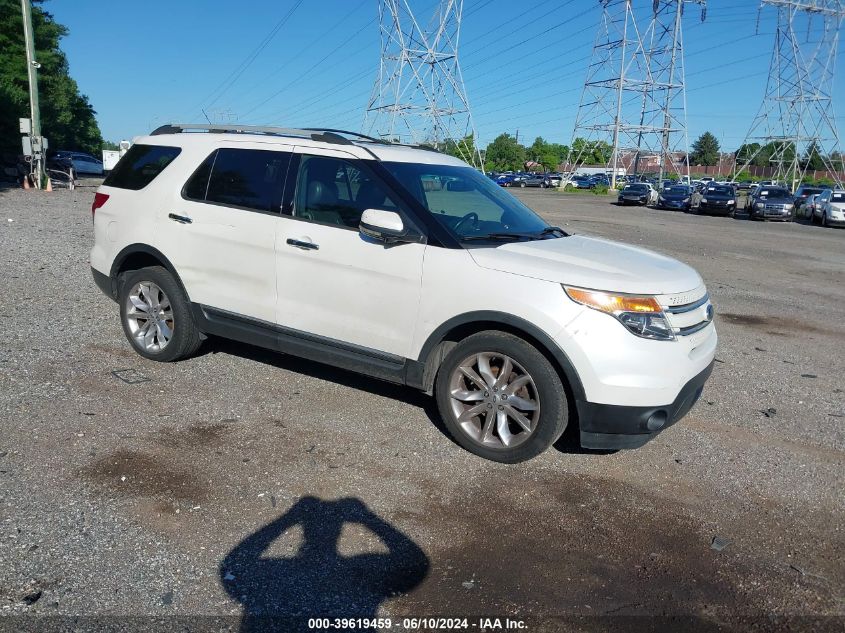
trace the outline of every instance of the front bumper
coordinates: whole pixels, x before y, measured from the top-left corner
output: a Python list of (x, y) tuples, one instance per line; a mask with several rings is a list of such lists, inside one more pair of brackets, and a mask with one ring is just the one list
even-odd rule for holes
[(702, 203), (699, 206), (699, 210), (707, 213), (728, 215), (735, 210), (735, 204), (724, 204)]
[(576, 403), (579, 419), (581, 445), (586, 448), (597, 449), (628, 449), (641, 447), (663, 430), (677, 422), (686, 415), (702, 394), (704, 385), (711, 374), (715, 360), (711, 362), (706, 368), (686, 383), (672, 403), (664, 406), (645, 407), (602, 404), (580, 401)]

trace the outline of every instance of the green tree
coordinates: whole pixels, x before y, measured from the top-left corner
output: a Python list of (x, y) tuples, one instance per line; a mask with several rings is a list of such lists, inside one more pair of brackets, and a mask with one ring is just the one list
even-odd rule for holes
[(526, 159), (526, 149), (516, 141), (514, 137), (504, 132), (493, 140), (487, 147), (485, 157), (486, 166), (496, 171), (513, 170), (521, 170), (524, 166)]
[(537, 137), (532, 145), (526, 150), (528, 159), (540, 163), (546, 171), (555, 171), (560, 164), (566, 161), (568, 153), (568, 147), (557, 143), (548, 143), (541, 137)]
[(442, 151), (447, 154), (468, 162), (472, 163), (476, 149), (474, 141), (474, 136), (471, 134), (459, 140), (449, 139), (444, 143)]
[(117, 151), (120, 149), (118, 143), (112, 141), (104, 140), (102, 143), (102, 150), (106, 150)]
[[(70, 77), (67, 59), (59, 46), (60, 41), (68, 32), (64, 26), (55, 22), (52, 15), (41, 8), (42, 0), (33, 0), (32, 17), (37, 61), (42, 65), (38, 71), (42, 134), (47, 137), (51, 148), (78, 149), (98, 154), (102, 145), (102, 138), (93, 109), (86, 96), (81, 94), (75, 81)], [(15, 153), (20, 153), (20, 137), (18, 119), (30, 116), (29, 109), (28, 84), (21, 7), (19, 0), (0, 0), (0, 150)]]
[(587, 165), (607, 165), (612, 156), (612, 145), (603, 141), (591, 141), (578, 137), (573, 142), (571, 159)]
[(704, 132), (693, 144), (690, 159), (690, 164), (712, 166), (718, 163), (720, 155), (720, 148), (719, 143), (715, 136), (709, 132)]
[(821, 149), (816, 141), (812, 141), (808, 147), (802, 161), (809, 170), (821, 171), (826, 169), (825, 163), (821, 154)]

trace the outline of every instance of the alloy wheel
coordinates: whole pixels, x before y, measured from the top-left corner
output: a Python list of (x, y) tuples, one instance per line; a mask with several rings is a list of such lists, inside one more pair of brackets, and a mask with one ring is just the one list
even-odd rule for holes
[(451, 409), (458, 426), (473, 442), (489, 448), (500, 449), (510, 449), (525, 442), (536, 429), (540, 413), (540, 403), (538, 391), (533, 379), (525, 369), (511, 358), (503, 354), (491, 352), (481, 352), (464, 359), (456, 368), (450, 377), (449, 390)]
[(127, 297), (125, 309), (125, 318), (128, 329), (136, 345), (148, 352), (154, 353), (162, 351), (171, 341), (174, 331), (174, 320), (173, 311), (170, 300), (164, 291), (157, 284), (147, 281), (142, 281), (133, 286)]

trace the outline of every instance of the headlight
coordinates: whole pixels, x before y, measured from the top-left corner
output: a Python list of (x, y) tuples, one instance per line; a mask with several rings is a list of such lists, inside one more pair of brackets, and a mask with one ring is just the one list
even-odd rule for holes
[(727, 201), (727, 204), (735, 204), (735, 200), (733, 199), (731, 199)]
[(688, 197), (690, 196), (686, 197), (681, 201), (685, 203), (690, 201), (690, 197)]
[(702, 203), (707, 203), (707, 198), (702, 197), (701, 200)]
[(754, 206), (758, 209), (763, 209), (765, 206), (765, 204), (761, 202), (757, 202)]
[(574, 301), (581, 304), (614, 317), (632, 333), (643, 338), (658, 340), (675, 340), (674, 333), (666, 318), (660, 305), (654, 297), (631, 295), (563, 286), (567, 296)]

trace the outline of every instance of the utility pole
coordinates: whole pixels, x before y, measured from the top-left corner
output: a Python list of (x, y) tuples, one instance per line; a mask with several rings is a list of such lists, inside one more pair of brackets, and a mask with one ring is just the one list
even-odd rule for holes
[(834, 93), (835, 65), (840, 32), (845, 21), (845, 0), (761, 0), (761, 8), (770, 7), (777, 11), (777, 26), (767, 85), (762, 104), (746, 136), (744, 146), (756, 141), (761, 146), (752, 154), (746, 150), (744, 159), (736, 163), (733, 176), (750, 167), (761, 151), (772, 152), (768, 160), (773, 172), (771, 178), (795, 188), (805, 177), (807, 166), (801, 154), (814, 148), (838, 187), (843, 187), (843, 177), (831, 158), (839, 152), (839, 135), (836, 124), (833, 99)]
[(32, 24), (31, 4), (30, 0), (21, 0), (23, 20), (30, 99), (30, 109), (32, 129), (31, 133), (33, 154), (32, 171), (35, 177), (35, 188), (40, 188), (41, 184), (43, 149), (43, 140), (41, 134), (41, 129), (37, 74), (37, 69), (41, 66), (35, 59), (35, 48)]
[[(602, 13), (576, 119), (567, 163), (573, 172), (591, 158), (594, 149), (608, 147), (612, 152), (605, 164), (611, 172), (612, 185), (616, 184), (618, 167), (623, 155), (633, 155), (633, 172), (638, 173), (641, 158), (658, 157), (659, 180), (668, 172), (689, 177), (688, 162), (675, 159), (677, 155), (688, 153), (682, 35), (683, 7), (688, 4), (701, 6), (703, 20), (706, 0), (598, 0)], [(576, 139), (583, 139), (583, 144), (576, 149)]]
[(411, 9), (412, 0), (378, 0), (379, 19), (381, 38), (381, 57), (379, 73), (365, 113), (364, 129), (375, 136), (392, 141), (398, 140), (431, 146), (437, 149), (451, 149), (472, 166), (483, 171), (483, 160), (477, 145), (477, 139), (458, 59), (458, 47), (464, 0), (438, 0), (433, 15), (425, 20)]

